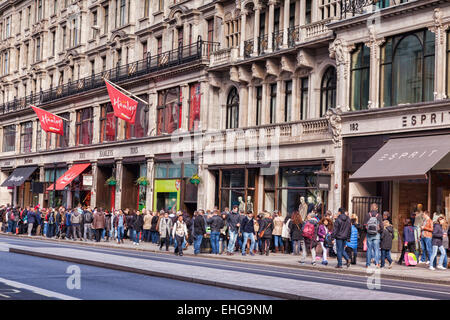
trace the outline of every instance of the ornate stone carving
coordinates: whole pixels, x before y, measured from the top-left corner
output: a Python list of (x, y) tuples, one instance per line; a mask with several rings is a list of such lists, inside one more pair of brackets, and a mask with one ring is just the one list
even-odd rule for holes
[(297, 55), (297, 66), (300, 68), (313, 68), (313, 59), (307, 50), (303, 49), (300, 49)]
[(283, 55), (280, 62), (281, 64), (281, 70), (284, 71), (292, 73), (296, 72), (295, 71), (295, 61), (287, 56)]
[(260, 79), (264, 79), (265, 73), (264, 68), (256, 63), (253, 63), (252, 66), (252, 77), (255, 78)]
[(449, 24), (445, 25), (443, 25), (442, 19), (443, 15), (442, 10), (441, 12), (440, 8), (436, 8), (433, 13), (433, 19), (434, 23), (433, 26), (432, 26), (427, 29), (434, 33), (435, 33), (435, 42), (441, 44), (439, 45), (444, 45), (445, 41), (446, 33), (446, 31), (450, 26)]
[(239, 75), (238, 68), (234, 66), (230, 68), (230, 80), (235, 82), (239, 82)]
[(238, 71), (238, 73), (239, 81), (243, 82), (250, 83), (252, 78), (252, 74), (247, 68), (243, 66), (239, 66)]
[(335, 148), (339, 148), (342, 147), (342, 135), (341, 137), (342, 123), (341, 116), (342, 110), (337, 108), (329, 108), (325, 114), (325, 116), (328, 121), (330, 125), (330, 128), (332, 132), (332, 138)]
[(271, 75), (278, 76), (280, 72), (280, 69), (278, 64), (275, 60), (269, 59), (267, 59), (266, 62), (266, 68), (267, 74)]

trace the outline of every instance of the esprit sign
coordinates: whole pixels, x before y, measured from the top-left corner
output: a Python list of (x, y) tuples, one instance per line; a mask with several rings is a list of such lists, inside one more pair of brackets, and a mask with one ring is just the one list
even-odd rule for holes
[(414, 115), (404, 116), (402, 118), (402, 127), (416, 127), (433, 125), (450, 124), (450, 112), (438, 112), (434, 113), (430, 113)]
[(388, 161), (404, 159), (422, 159), (428, 157), (430, 157), (435, 153), (439, 151), (436, 149), (429, 149), (431, 150), (418, 151), (408, 152), (404, 152), (386, 153), (382, 154), (378, 161)]

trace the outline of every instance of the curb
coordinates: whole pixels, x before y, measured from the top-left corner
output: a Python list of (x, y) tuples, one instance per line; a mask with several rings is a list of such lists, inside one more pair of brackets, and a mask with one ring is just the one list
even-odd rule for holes
[(156, 271), (150, 270), (145, 270), (137, 268), (128, 267), (115, 264), (85, 259), (68, 257), (50, 254), (15, 248), (9, 248), (9, 253), (14, 253), (27, 255), (44, 258), (70, 262), (104, 268), (133, 273), (182, 281), (195, 283), (199, 284), (219, 287), (229, 289), (242, 291), (259, 294), (290, 300), (318, 300), (313, 298), (282, 292), (264, 289), (260, 289), (231, 284), (224, 282), (220, 282), (209, 280), (194, 278)]
[[(184, 253), (185, 256), (188, 256), (205, 259), (210, 259), (242, 263), (282, 267), (286, 268), (299, 269), (346, 275), (354, 275), (367, 277), (368, 273), (365, 271), (360, 271), (348, 269), (337, 269), (328, 267), (303, 265), (296, 265), (280, 262), (274, 262), (252, 261), (241, 259), (242, 258), (235, 259), (224, 256), (217, 257), (213, 255), (204, 256), (200, 255), (195, 255), (191, 253)], [(132, 247), (131, 248), (119, 247), (109, 244), (102, 244), (100, 245), (94, 242), (74, 241), (54, 239), (31, 237), (24, 235), (18, 235), (0, 234), (6, 236), (13, 238), (17, 238), (17, 237), (31, 240), (62, 243), (72, 245), (80, 244), (85, 246), (89, 246), (97, 248), (109, 248), (127, 251), (131, 251), (155, 253), (173, 255), (169, 252), (151, 249)], [(444, 285), (450, 285), (450, 280), (442, 279), (434, 279), (408, 276), (383, 274), (382, 277), (386, 279), (408, 281), (422, 283)]]

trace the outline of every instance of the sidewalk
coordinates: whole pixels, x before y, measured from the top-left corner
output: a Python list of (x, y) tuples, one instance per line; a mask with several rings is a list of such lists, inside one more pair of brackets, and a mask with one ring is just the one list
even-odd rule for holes
[[(272, 253), (268, 256), (258, 254), (254, 256), (247, 255), (243, 256), (239, 253), (235, 252), (234, 256), (222, 255), (200, 254), (195, 257), (215, 259), (244, 263), (263, 264), (261, 265), (295, 268), (336, 273), (366, 276), (373, 274), (365, 268), (365, 258), (358, 257), (358, 261), (357, 265), (352, 265), (347, 269), (344, 265), (343, 269), (338, 269), (334, 268), (336, 264), (336, 258), (330, 258), (328, 266), (321, 265), (318, 259), (315, 267), (311, 263), (311, 258), (309, 255), (304, 265), (299, 264), (300, 256), (289, 255), (280, 253), (276, 254)], [(403, 265), (399, 265), (394, 262), (391, 269), (380, 269), (381, 278), (400, 280), (450, 285), (450, 269), (430, 271), (427, 265), (421, 264), (414, 267), (407, 267)], [(38, 236), (29, 237), (26, 235), (9, 235), (0, 233), (2, 235), (14, 238), (21, 238), (35, 240), (46, 240), (50, 242), (62, 243), (71, 245), (75, 248), (79, 246), (89, 246), (101, 248), (109, 248), (149, 252), (169, 254), (173, 255), (173, 247), (170, 247), (168, 252), (165, 251), (165, 246), (161, 252), (158, 245), (154, 244), (141, 242), (138, 247), (130, 241), (126, 239), (124, 244), (118, 244), (114, 241), (105, 242), (79, 241), (54, 239)], [(194, 256), (192, 245), (182, 252), (187, 256)]]

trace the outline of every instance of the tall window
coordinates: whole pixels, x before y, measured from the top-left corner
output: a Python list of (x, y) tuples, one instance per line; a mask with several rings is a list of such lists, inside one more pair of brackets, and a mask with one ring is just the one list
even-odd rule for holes
[(38, 21), (42, 20), (43, 10), (42, 4), (42, 0), (37, 0), (37, 21)]
[(308, 77), (302, 77), (304, 78), (300, 78), (300, 86), (301, 84), (300, 93), (300, 102), (301, 106), (300, 107), (301, 113), (300, 118), (301, 120), (305, 120), (307, 119), (308, 101)]
[(98, 27), (98, 23), (97, 10), (94, 10), (92, 14), (92, 27), (93, 25), (92, 32), (93, 32), (92, 35), (93, 38), (96, 38), (97, 35), (99, 31), (100, 30), (96, 29)]
[(149, 6), (150, 0), (144, 0), (144, 17), (148, 17), (149, 15)]
[(189, 125), (188, 127), (189, 131), (194, 130), (198, 130), (200, 127), (200, 110), (201, 100), (200, 83), (192, 83), (194, 84), (190, 84), (189, 90), (190, 94), (189, 101)]
[(58, 0), (54, 0), (53, 5), (53, 14), (56, 15), (58, 11)]
[(276, 111), (276, 106), (277, 88), (277, 84), (275, 83), (270, 85), (270, 108), (269, 123), (271, 124), (275, 123)]
[(27, 121), (29, 122), (22, 123), (21, 126), (21, 130), (20, 143), (21, 153), (31, 153), (32, 143), (33, 140), (32, 137), (33, 130), (32, 121)]
[(370, 67), (370, 49), (363, 44), (358, 44), (355, 50), (352, 54), (351, 69), (351, 110), (360, 110), (367, 109), (369, 97), (369, 89)]
[(446, 81), (447, 87), (447, 97), (449, 97), (450, 95), (450, 31), (448, 31), (447, 34), (447, 77)]
[(104, 6), (104, 19), (103, 23), (104, 27), (104, 34), (108, 33), (109, 19), (109, 6)]
[(28, 16), (27, 19), (27, 27), (30, 28), (31, 22), (31, 6), (28, 6), (27, 11)]
[(239, 45), (240, 25), (240, 19), (233, 19), (226, 21), (226, 43), (228, 48), (231, 48)]
[(116, 141), (117, 132), (117, 119), (114, 115), (114, 110), (111, 103), (106, 104), (101, 106), (100, 127), (100, 142)]
[(286, 81), (285, 84), (285, 108), (284, 112), (285, 122), (287, 122), (291, 121), (292, 100), (292, 81)]
[(125, 25), (126, 9), (126, 0), (120, 0), (120, 26), (124, 26)]
[[(149, 107), (145, 104), (138, 100), (138, 102), (135, 119), (135, 123), (132, 125), (126, 121), (125, 126), (125, 139), (146, 137), (148, 129), (148, 117)], [(144, 100), (144, 101), (148, 101), (148, 95), (141, 95), (138, 97)]]
[(228, 96), (227, 100), (226, 113), (226, 128), (228, 129), (237, 128), (239, 125), (239, 97), (237, 89), (234, 86), (229, 93)]
[(67, 28), (65, 25), (63, 28), (63, 37), (62, 46), (62, 50), (65, 50), (67, 43)]
[(8, 18), (7, 16), (6, 23), (6, 38), (9, 38), (11, 35), (11, 16), (9, 16)]
[(180, 87), (176, 87), (158, 92), (157, 122), (157, 134), (159, 135), (165, 133), (171, 133), (177, 129), (181, 127), (181, 116), (182, 112), (181, 105), (181, 92)]
[(157, 53), (158, 55), (162, 53), (162, 37), (163, 36), (157, 38)]
[[(56, 140), (56, 148), (66, 148), (70, 145), (69, 144), (70, 124), (69, 121), (63, 120), (63, 126), (64, 134), (62, 135), (57, 135)], [(59, 116), (65, 119), (69, 119), (71, 114), (67, 113), (63, 113), (58, 115)]]
[(184, 40), (183, 35), (184, 31), (184, 27), (183, 29), (182, 27), (177, 29), (178, 39), (178, 48), (182, 48), (183, 46)]
[(262, 124), (262, 119), (261, 121), (262, 113), (262, 86), (257, 86), (256, 89), (256, 126), (258, 126)]
[(36, 40), (36, 61), (40, 61), (41, 57), (41, 39), (39, 36)]
[(158, 11), (163, 11), (164, 9), (164, 0), (157, 0), (158, 2)]
[(433, 100), (435, 63), (435, 35), (428, 30), (415, 32), (397, 36), (387, 39), (381, 50), (380, 100), (382, 101), (382, 107), (387, 106), (393, 106), (404, 103), (415, 103)]
[(8, 152), (15, 151), (16, 127), (16, 125), (11, 125), (3, 127), (3, 152)]
[(76, 145), (88, 145), (92, 143), (93, 129), (93, 108), (84, 108), (76, 111)]
[(207, 21), (208, 30), (207, 39), (207, 40), (211, 42), (214, 41), (214, 19), (211, 19)]
[(42, 129), (40, 125), (38, 124), (37, 128), (36, 137), (36, 151), (41, 151), (42, 149)]
[(335, 68), (330, 66), (326, 70), (322, 78), (321, 85), (321, 106), (320, 115), (322, 118), (326, 112), (329, 108), (334, 108), (336, 105), (336, 72)]
[(310, 24), (312, 21), (312, 0), (306, 0), (305, 15), (305, 24)]
[(56, 31), (52, 31), (52, 56), (55, 56), (56, 39)]

